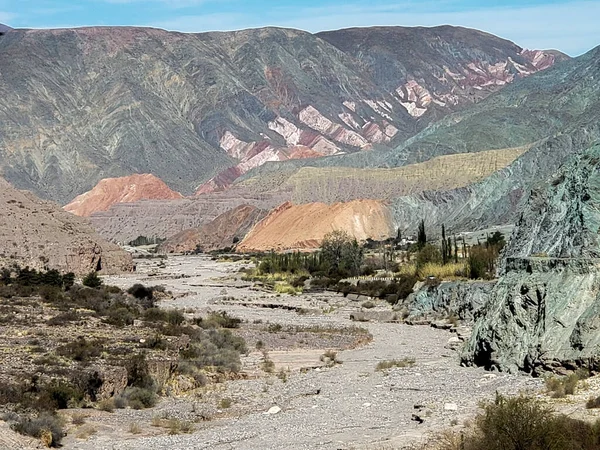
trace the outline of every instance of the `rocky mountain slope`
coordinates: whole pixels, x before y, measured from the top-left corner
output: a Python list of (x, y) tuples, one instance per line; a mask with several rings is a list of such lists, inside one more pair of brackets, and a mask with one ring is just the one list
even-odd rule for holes
[(0, 36), (12, 30), (12, 28), (6, 25), (0, 23)]
[(573, 367), (580, 365), (590, 366), (597, 369), (600, 365), (597, 354), (600, 337), (597, 331), (598, 323), (600, 273), (598, 269), (598, 232), (600, 226), (600, 143), (578, 155), (560, 170), (546, 187), (538, 189), (530, 196), (504, 255), (504, 273), (494, 288), (474, 327), (473, 334), (463, 355), (465, 362), (512, 371), (518, 370), (535, 371), (553, 369), (562, 365)]
[(136, 174), (131, 176), (116, 178), (110, 178), (101, 180), (92, 190), (78, 196), (71, 202), (64, 207), (65, 210), (80, 216), (89, 216), (95, 212), (108, 210), (113, 204), (120, 203), (130, 203), (142, 200), (150, 200), (179, 199), (184, 197), (179, 193), (171, 190), (163, 181), (151, 174)]
[[(501, 88), (505, 84), (548, 67), (565, 56), (552, 52), (530, 52), (504, 40), (472, 30), (441, 27), (430, 29), (367, 29), (325, 34), (321, 37), (298, 31), (272, 28), (225, 33), (183, 34), (143, 28), (92, 28), (49, 30), (15, 30), (0, 37), (0, 95), (5, 106), (0, 112), (0, 168), (4, 176), (17, 187), (30, 189), (47, 198), (66, 203), (91, 188), (102, 178), (151, 172), (181, 193), (208, 192), (229, 185), (236, 177), (268, 161), (362, 152), (373, 147), (391, 146), (418, 132), (431, 121)], [(412, 52), (403, 52), (402, 42), (411, 42)], [(372, 56), (362, 57), (365, 48)]]
[(361, 241), (368, 239), (381, 240), (392, 236), (395, 231), (392, 224), (391, 215), (386, 205), (381, 202), (372, 200), (356, 200), (351, 202), (328, 205), (321, 203), (315, 203), (300, 205), (294, 205), (286, 203), (275, 209), (251, 230), (237, 247), (237, 251), (242, 252), (262, 251), (311, 250), (319, 247), (325, 234), (335, 230), (344, 230)]
[(217, 217), (212, 221), (199, 228), (194, 228), (183, 231), (169, 238), (158, 247), (157, 253), (182, 253), (198, 251), (206, 252), (231, 247), (243, 239), (246, 235), (268, 212), (249, 205), (241, 205)]
[(30, 193), (16, 190), (0, 177), (0, 267), (10, 267), (15, 264), (37, 269), (54, 268), (64, 273), (71, 272), (82, 275), (94, 270), (100, 270), (104, 273), (118, 273), (132, 270), (133, 266), (131, 256), (114, 245), (100, 238), (85, 221), (61, 210), (58, 206), (50, 202), (40, 200)]

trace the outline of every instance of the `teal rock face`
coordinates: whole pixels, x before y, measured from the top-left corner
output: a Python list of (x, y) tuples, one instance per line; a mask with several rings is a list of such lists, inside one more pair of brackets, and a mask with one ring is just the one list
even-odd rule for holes
[(533, 190), (526, 206), (517, 223), (517, 228), (504, 254), (508, 257), (519, 257), (534, 255), (563, 258), (596, 258), (600, 256), (600, 162), (600, 143), (574, 158), (549, 180), (549, 186)]
[(571, 159), (550, 181), (546, 187), (537, 189), (532, 192), (519, 219), (511, 240), (505, 250), (501, 277), (491, 293), (480, 317), (476, 320), (471, 338), (464, 350), (462, 357), (464, 363), (483, 366), (487, 368), (513, 372), (519, 370), (536, 373), (562, 365), (571, 368), (582, 366), (600, 369), (600, 243), (598, 233), (600, 229), (600, 145), (595, 145)]
[(438, 284), (423, 285), (413, 293), (409, 295), (402, 305), (408, 310), (408, 319), (415, 319), (426, 318), (433, 319), (454, 316), (466, 322), (473, 322), (474, 318), (479, 315), (481, 310), (485, 305), (496, 282), (480, 281), (472, 281), (470, 282), (442, 282)]

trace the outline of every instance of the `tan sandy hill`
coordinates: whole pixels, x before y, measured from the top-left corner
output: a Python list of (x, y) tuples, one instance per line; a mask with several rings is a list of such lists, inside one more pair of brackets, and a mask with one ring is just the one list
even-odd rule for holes
[(129, 176), (117, 178), (109, 178), (103, 179), (91, 190), (78, 196), (71, 202), (64, 207), (65, 210), (80, 216), (89, 216), (95, 212), (102, 211), (106, 211), (113, 205), (117, 203), (130, 203), (142, 200), (158, 200), (179, 199), (183, 197), (181, 194), (172, 190), (161, 180), (157, 177), (151, 174), (134, 174)]
[(322, 203), (313, 203), (301, 205), (297, 205), (287, 202), (274, 210), (251, 230), (243, 241), (238, 245), (237, 250), (241, 252), (262, 251), (274, 250), (278, 251), (299, 249), (305, 250), (315, 249), (319, 247), (325, 234), (335, 230), (342, 230), (362, 241), (368, 238), (379, 240), (390, 237), (394, 232), (391, 214), (384, 202), (373, 200), (355, 200), (350, 202), (329, 205)]
[(133, 265), (131, 256), (117, 246), (107, 242), (95, 233), (86, 221), (62, 210), (56, 204), (39, 199), (29, 192), (17, 190), (0, 177), (0, 267), (9, 267), (16, 263), (22, 267), (28, 266), (37, 269), (53, 268), (65, 272), (73, 272), (80, 275), (85, 274), (93, 270), (100, 270), (104, 273), (118, 273), (132, 270)]
[(170, 238), (159, 246), (158, 253), (182, 253), (195, 251), (198, 248), (205, 252), (230, 247), (236, 242), (242, 239), (268, 212), (252, 206), (248, 205), (241, 205), (221, 215), (215, 219), (199, 228), (194, 228), (185, 230)]

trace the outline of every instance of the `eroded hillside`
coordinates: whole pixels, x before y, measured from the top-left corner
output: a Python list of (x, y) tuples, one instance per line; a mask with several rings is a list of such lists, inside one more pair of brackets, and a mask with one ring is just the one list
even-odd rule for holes
[(28, 266), (37, 269), (51, 268), (64, 272), (72, 272), (81, 275), (97, 269), (105, 273), (116, 273), (133, 270), (132, 257), (115, 245), (99, 237), (85, 221), (62, 210), (55, 204), (37, 199), (33, 194), (15, 189), (0, 177), (0, 267), (10, 267), (16, 264), (22, 267)]
[(108, 210), (113, 204), (120, 203), (130, 203), (142, 200), (155, 200), (178, 199), (183, 197), (180, 193), (173, 191), (160, 179), (150, 174), (137, 174), (126, 177), (103, 179), (90, 191), (78, 196), (63, 208), (67, 211), (79, 216), (89, 216), (95, 212)]
[(346, 231), (358, 240), (365, 240), (369, 238), (376, 240), (385, 239), (393, 235), (395, 231), (393, 226), (391, 213), (383, 202), (372, 200), (356, 200), (351, 202), (329, 205), (322, 203), (314, 203), (299, 205), (286, 203), (275, 209), (252, 229), (236, 249), (241, 252), (258, 251), (311, 250), (319, 247), (325, 235), (331, 231), (338, 230)]

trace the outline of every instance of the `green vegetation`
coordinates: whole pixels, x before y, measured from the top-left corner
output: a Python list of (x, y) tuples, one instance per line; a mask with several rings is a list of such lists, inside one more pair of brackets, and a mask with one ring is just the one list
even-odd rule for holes
[[(538, 400), (523, 396), (508, 398), (497, 394), (495, 401), (484, 405), (483, 411), (477, 418), (473, 427), (459, 433), (446, 433), (438, 438), (433, 448), (440, 450), (579, 450), (591, 450), (600, 448), (600, 421), (589, 423), (562, 415), (557, 415)], [(432, 448), (431, 444), (426, 448)]]
[[(48, 445), (58, 446), (63, 435), (61, 422), (56, 419), (56, 410), (75, 407), (96, 407), (108, 412), (128, 406), (135, 409), (149, 408), (156, 404), (163, 389), (156, 378), (156, 362), (155, 351), (161, 351), (161, 359), (167, 354), (173, 361), (174, 375), (183, 375), (191, 378), (197, 387), (206, 385), (209, 374), (225, 374), (241, 370), (240, 354), (247, 352), (245, 341), (240, 337), (233, 335), (229, 329), (239, 327), (242, 321), (223, 312), (211, 314), (207, 319), (188, 320), (181, 311), (157, 309), (154, 305), (154, 295), (161, 288), (136, 285), (126, 291), (92, 281), (92, 287), (73, 284), (71, 274), (62, 275), (54, 271), (42, 272), (14, 267), (0, 272), (0, 323), (11, 317), (10, 323), (31, 326), (40, 321), (29, 313), (32, 307), (53, 311), (51, 318), (40, 322), (49, 326), (69, 328), (66, 333), (80, 332), (73, 326), (87, 321), (104, 322), (119, 337), (112, 338), (105, 325), (100, 327), (102, 339), (89, 334), (71, 339), (45, 342), (52, 337), (43, 333), (27, 341), (27, 348), (23, 348), (24, 355), (41, 354), (31, 359), (36, 369), (0, 385), (0, 407), (14, 412), (7, 421), (19, 432), (40, 438)], [(127, 370), (127, 384), (124, 390), (112, 398), (99, 400), (104, 374), (96, 366), (109, 367), (121, 367)], [(126, 332), (135, 321), (139, 322), (131, 332)], [(94, 272), (86, 280), (93, 280), (98, 277)], [(147, 337), (140, 340), (139, 333), (144, 333)]]

